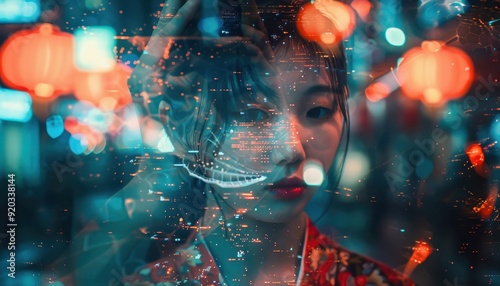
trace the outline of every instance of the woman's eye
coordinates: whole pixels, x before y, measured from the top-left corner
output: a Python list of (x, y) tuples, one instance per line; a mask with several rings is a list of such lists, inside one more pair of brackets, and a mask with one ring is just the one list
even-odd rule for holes
[(323, 107), (315, 107), (307, 112), (307, 117), (317, 119), (322, 119), (330, 117), (333, 113), (333, 112), (331, 109)]
[(256, 108), (251, 108), (253, 109), (247, 109), (237, 113), (233, 115), (234, 119), (241, 122), (260, 122), (269, 120), (270, 117), (268, 113), (260, 109)]

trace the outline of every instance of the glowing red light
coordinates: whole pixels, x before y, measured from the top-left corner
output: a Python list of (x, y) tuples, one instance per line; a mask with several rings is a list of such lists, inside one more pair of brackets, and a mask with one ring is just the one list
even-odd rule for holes
[(457, 99), (464, 95), (470, 87), (474, 76), (474, 67), (472, 61), (467, 54), (458, 48), (444, 45), (444, 43), (435, 41), (424, 41), (421, 46), (410, 50), (402, 57), (404, 58), (398, 69), (398, 77), (402, 90), (408, 97), (421, 100), (428, 104), (439, 105), (449, 100)]
[(339, 1), (327, 0), (320, 1), (316, 1), (313, 3), (308, 3), (303, 6), (298, 16), (297, 27), (301, 36), (308, 40), (315, 41), (327, 45), (336, 43), (351, 35), (355, 26), (355, 13), (351, 7)]
[(29, 92), (34, 95), (44, 98), (50, 98), (61, 94), (70, 93), (72, 89), (75, 67), (73, 63), (73, 38), (72, 34), (62, 32), (55, 26), (47, 23), (35, 26), (32, 30), (24, 30), (14, 33), (5, 43), (0, 50), (0, 77), (5, 84), (12, 88)]

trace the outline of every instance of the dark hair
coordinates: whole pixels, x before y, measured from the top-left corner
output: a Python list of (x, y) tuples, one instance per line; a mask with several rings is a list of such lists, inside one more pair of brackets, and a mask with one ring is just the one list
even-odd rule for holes
[[(229, 122), (230, 110), (238, 107), (245, 103), (254, 101), (254, 92), (248, 90), (248, 83), (252, 82), (251, 88), (259, 90), (271, 98), (277, 96), (273, 88), (263, 83), (256, 67), (247, 61), (249, 55), (243, 44), (236, 42), (222, 47), (211, 45), (204, 40), (180, 38), (171, 41), (168, 59), (162, 61), (162, 69), (164, 73), (162, 79), (157, 79), (161, 86), (163, 92), (149, 99), (150, 114), (155, 114), (162, 123), (175, 149), (175, 156), (164, 155), (173, 164), (191, 164), (199, 167), (201, 173), (208, 155), (217, 153), (217, 146), (206, 139), (211, 137), (211, 141), (222, 142)], [(297, 15), (303, 1), (284, 2), (274, 1), (259, 6), (259, 16), (266, 27), (269, 41), (277, 59), (292, 52), (302, 57), (312, 67), (324, 67), (329, 75), (335, 107), (339, 108), (343, 116), (344, 122), (342, 138), (334, 161), (327, 176), (328, 181), (320, 192), (336, 188), (339, 180), (345, 156), (349, 134), (348, 92), (347, 85), (346, 60), (342, 43), (331, 45), (323, 45), (302, 38), (297, 31), (296, 26)], [(195, 223), (204, 213), (203, 207), (207, 189), (204, 183), (188, 174), (185, 169), (180, 167), (175, 170), (176, 175), (168, 177), (179, 180), (179, 185), (174, 194), (175, 207), (184, 219), (179, 226), (179, 215), (174, 216), (175, 220), (171, 223), (182, 228)], [(294, 69), (295, 61), (288, 61), (289, 68)], [(189, 75), (189, 82), (182, 79)], [(315, 214), (316, 218), (324, 214)], [(194, 201), (198, 206), (192, 206)]]

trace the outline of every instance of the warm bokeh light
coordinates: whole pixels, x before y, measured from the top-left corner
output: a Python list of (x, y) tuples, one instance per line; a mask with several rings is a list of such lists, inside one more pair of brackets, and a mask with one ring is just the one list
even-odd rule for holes
[(491, 172), (490, 168), (485, 162), (485, 156), (482, 148), (480, 144), (475, 143), (470, 145), (466, 148), (466, 153), (472, 165), (472, 166), (477, 174), (485, 178), (489, 178), (491, 176)]
[(346, 156), (345, 162), (341, 179), (340, 184), (343, 186), (354, 186), (360, 180), (367, 175), (371, 167), (370, 161), (366, 154), (356, 150), (349, 150)]
[(417, 242), (417, 243), (413, 249), (414, 251), (410, 259), (411, 260), (419, 264), (426, 260), (427, 258), (432, 252), (431, 246), (425, 242)]
[(413, 271), (416, 267), (417, 266), (426, 260), (428, 256), (432, 253), (432, 251), (431, 244), (430, 246), (427, 242), (423, 242), (417, 241), (416, 245), (413, 248), (413, 252), (408, 262), (405, 267), (404, 272), (405, 275), (410, 276)]
[(398, 77), (402, 90), (408, 97), (421, 100), (425, 103), (432, 105), (439, 105), (450, 100), (458, 99), (466, 93), (471, 86), (474, 76), (474, 67), (472, 62), (468, 55), (458, 48), (444, 45), (444, 43), (435, 41), (424, 41), (421, 46), (410, 50), (402, 57), (404, 58), (398, 69)]
[(329, 45), (340, 41), (351, 35), (355, 27), (355, 14), (353, 9), (349, 6), (339, 1), (326, 0), (305, 4), (298, 16), (297, 27), (302, 37), (309, 40), (316, 41), (323, 44)]
[(389, 87), (385, 83), (381, 82), (375, 82), (371, 84), (365, 89), (365, 94), (368, 100), (372, 102), (376, 102), (382, 99), (387, 97), (390, 93), (391, 91)]
[(466, 152), (473, 166), (478, 166), (483, 164), (485, 159), (484, 154), (482, 148), (479, 144), (471, 144), (471, 145), (467, 147)]
[(75, 84), (75, 96), (80, 100), (89, 102), (104, 111), (110, 111), (118, 109), (132, 102), (132, 98), (127, 85), (127, 81), (132, 71), (130, 67), (122, 64), (117, 64), (114, 69), (108, 72), (99, 73), (87, 72), (77, 72), (78, 79)]
[(18, 90), (27, 91), (39, 97), (47, 98), (70, 92), (72, 88), (74, 75), (73, 53), (73, 36), (68, 33), (62, 32), (55, 26), (46, 23), (35, 26), (32, 30), (24, 30), (14, 33), (5, 43), (0, 50), (0, 77), (5, 84), (10, 87)]
[(352, 0), (351, 6), (358, 14), (361, 19), (366, 22), (370, 13), (372, 6), (371, 2), (367, 0), (354, 0), (353, 2)]
[(80, 122), (76, 117), (70, 116), (65, 119), (64, 125), (64, 129), (71, 134), (69, 141), (69, 146), (73, 153), (77, 155), (82, 154), (88, 155), (92, 152), (97, 153), (95, 154), (102, 152), (106, 144), (106, 140), (104, 134), (100, 131), (89, 125), (85, 123)]
[(478, 213), (482, 219), (489, 219), (493, 213), (495, 209), (496, 201), (498, 197), (498, 185), (499, 184), (495, 183), (491, 185), (488, 195), (478, 206), (473, 207), (473, 212)]

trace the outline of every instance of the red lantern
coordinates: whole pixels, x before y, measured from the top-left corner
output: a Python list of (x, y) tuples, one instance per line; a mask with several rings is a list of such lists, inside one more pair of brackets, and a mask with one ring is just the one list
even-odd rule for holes
[(298, 16), (297, 27), (299, 32), (302, 37), (308, 40), (316, 41), (323, 44), (334, 44), (351, 35), (355, 26), (355, 13), (351, 7), (339, 1), (327, 0), (323, 0), (321, 1), (316, 1), (313, 3), (308, 3), (303, 6)]
[(470, 87), (473, 80), (474, 72), (474, 67), (472, 62), (468, 55), (458, 48), (446, 46), (442, 42), (432, 41), (424, 41), (420, 47), (414, 48), (406, 53), (398, 69), (398, 77), (402, 90), (408, 97), (421, 100), (428, 104), (441, 104), (449, 100), (457, 99), (464, 95)]
[(32, 30), (25, 30), (14, 33), (5, 43), (0, 50), (0, 77), (5, 84), (12, 88), (29, 92), (40, 97), (47, 98), (71, 92), (72, 88), (75, 68), (73, 63), (74, 59), (73, 46), (73, 36), (69, 33), (61, 32), (57, 27), (50, 24), (42, 24), (34, 27)]
[(78, 79), (75, 84), (75, 96), (80, 100), (91, 102), (95, 106), (105, 111), (110, 111), (118, 109), (132, 102), (132, 98), (128, 88), (127, 81), (132, 72), (131, 68), (122, 64), (116, 64), (114, 69), (108, 72), (103, 72), (99, 73), (93, 72), (82, 72), (78, 73)]

